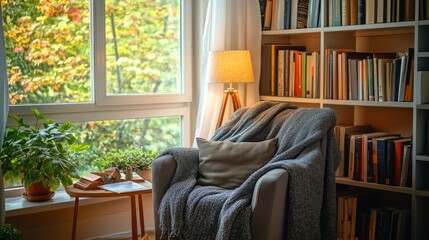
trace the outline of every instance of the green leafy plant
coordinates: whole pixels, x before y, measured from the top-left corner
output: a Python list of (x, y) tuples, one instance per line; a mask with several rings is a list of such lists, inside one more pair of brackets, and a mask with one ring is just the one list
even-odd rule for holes
[(24, 187), (27, 187), (33, 184), (42, 182), (45, 187), (49, 187), (53, 190), (57, 189), (61, 183), (65, 186), (72, 184), (72, 179), (79, 177), (75, 166), (72, 160), (74, 153), (82, 151), (90, 146), (74, 144), (76, 140), (75, 136), (67, 131), (73, 126), (70, 122), (58, 124), (42, 115), (36, 108), (31, 109), (36, 118), (36, 122), (35, 126), (31, 126), (24, 123), (23, 119), (13, 115), (8, 115), (18, 123), (18, 127), (8, 128), (6, 131), (0, 157), (5, 180), (18, 180), (22, 179)]
[(1, 226), (0, 227), (0, 239), (14, 240), (18, 240), (22, 239), (22, 233), (16, 228), (13, 225), (9, 224), (5, 224)]
[(151, 169), (152, 163), (154, 159), (161, 153), (157, 150), (148, 149), (146, 151), (139, 148), (130, 148), (123, 150), (114, 150), (109, 152), (103, 156), (96, 159), (95, 162), (99, 162), (105, 168), (109, 167), (112, 165), (118, 166), (117, 167), (122, 170), (131, 165), (133, 168), (144, 169)]

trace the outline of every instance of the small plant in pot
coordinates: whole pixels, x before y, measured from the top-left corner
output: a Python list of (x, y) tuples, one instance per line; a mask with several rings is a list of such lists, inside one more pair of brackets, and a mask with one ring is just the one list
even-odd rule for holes
[(24, 123), (23, 119), (15, 115), (8, 115), (17, 122), (18, 126), (6, 130), (4, 141), (0, 157), (5, 180), (21, 180), (25, 190), (23, 196), (30, 201), (43, 201), (48, 200), (53, 197), (55, 191), (60, 185), (67, 186), (72, 184), (73, 178), (78, 178), (77, 170), (72, 160), (74, 153), (88, 148), (88, 145), (80, 145), (74, 144), (77, 138), (69, 131), (72, 126), (70, 122), (59, 124), (41, 114), (38, 110), (33, 108), (32, 111), (36, 118), (36, 122), (35, 126), (31, 126)]
[(135, 172), (145, 180), (151, 181), (151, 168), (153, 160), (159, 155), (159, 151), (148, 149), (150, 150), (143, 150), (139, 148), (132, 147), (128, 149), (122, 150), (114, 150), (110, 151), (101, 157), (95, 160), (98, 162), (102, 162), (105, 168), (112, 166), (112, 165), (117, 167), (126, 174), (131, 170)]

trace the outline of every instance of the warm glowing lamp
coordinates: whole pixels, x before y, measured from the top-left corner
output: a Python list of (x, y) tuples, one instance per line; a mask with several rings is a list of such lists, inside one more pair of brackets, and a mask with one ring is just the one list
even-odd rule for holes
[(229, 87), (224, 92), (222, 103), (217, 122), (217, 128), (221, 126), (229, 96), (231, 96), (234, 110), (235, 111), (241, 107), (238, 91), (233, 88), (232, 83), (249, 83), (254, 82), (254, 78), (250, 53), (248, 50), (231, 50), (229, 51), (222, 51), (210, 52), (208, 64), (208, 74), (209, 78), (208, 83), (223, 83), (221, 84), (230, 83)]

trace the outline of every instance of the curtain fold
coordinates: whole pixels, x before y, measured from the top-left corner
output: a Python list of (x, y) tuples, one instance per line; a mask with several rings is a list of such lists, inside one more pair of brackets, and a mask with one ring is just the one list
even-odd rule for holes
[[(259, 100), (260, 55), (261, 53), (261, 29), (259, 0), (209, 0), (208, 4), (204, 30), (200, 64), (201, 74), (199, 78), (201, 82), (200, 86), (200, 99), (197, 116), (195, 136), (209, 139), (214, 133), (222, 100), (224, 87), (223, 84), (207, 84), (207, 69), (208, 55), (210, 51), (231, 50), (249, 50), (251, 55), (255, 81), (255, 83), (245, 84), (235, 84), (235, 88), (239, 90), (240, 99), (243, 106), (251, 105)], [(223, 121), (227, 121), (230, 117), (232, 113), (232, 105), (230, 99), (226, 111)]]
[[(7, 79), (6, 66), (6, 60), (4, 36), (3, 23), (2, 8), (0, 3), (0, 95), (1, 93), (0, 102), (0, 147), (3, 143), (6, 124), (8, 114), (9, 102), (8, 83)], [(0, 224), (3, 225), (5, 221), (5, 207), (4, 184), (2, 171), (2, 169), (0, 166), (0, 198), (1, 202), (0, 217)]]

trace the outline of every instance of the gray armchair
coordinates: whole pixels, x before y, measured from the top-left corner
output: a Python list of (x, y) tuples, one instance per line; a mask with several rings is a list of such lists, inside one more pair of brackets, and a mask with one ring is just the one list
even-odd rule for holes
[[(288, 173), (283, 169), (273, 169), (267, 173), (257, 181), (253, 194), (252, 201), (251, 234), (253, 239), (273, 239), (284, 239), (285, 233), (284, 225), (287, 215), (285, 214), (286, 208), (286, 204), (288, 177)], [(152, 182), (153, 206), (155, 214), (155, 233), (156, 239), (160, 239), (159, 218), (158, 210), (163, 196), (167, 190), (176, 169), (176, 162), (172, 155), (165, 155), (155, 160), (152, 167), (152, 173), (153, 177)]]
[[(242, 166), (249, 167), (252, 160), (241, 161), (242, 158), (227, 158), (220, 154), (226, 152), (215, 148), (206, 153), (206, 148), (199, 145), (199, 149), (177, 148), (169, 149), (154, 161), (152, 168), (153, 205), (155, 218), (155, 231), (156, 239), (234, 239), (336, 239), (336, 222), (335, 169), (338, 165), (339, 157), (333, 134), (336, 119), (331, 109), (297, 109), (283, 103), (260, 102), (249, 108), (238, 109), (230, 121), (217, 130), (211, 140), (219, 144), (230, 144), (251, 142), (257, 146), (274, 138), (278, 139), (275, 154), (259, 168), (251, 168), (251, 173), (236, 188), (219, 188), (217, 184), (204, 186), (202, 179), (210, 173), (230, 182), (233, 178), (224, 178), (226, 172), (239, 175)], [(209, 155), (220, 155), (215, 163), (231, 160), (238, 168), (225, 168), (226, 165), (204, 168), (204, 158)], [(258, 150), (255, 154), (251, 148), (251, 160), (264, 151)], [(231, 148), (227, 153), (239, 152), (238, 148)]]

